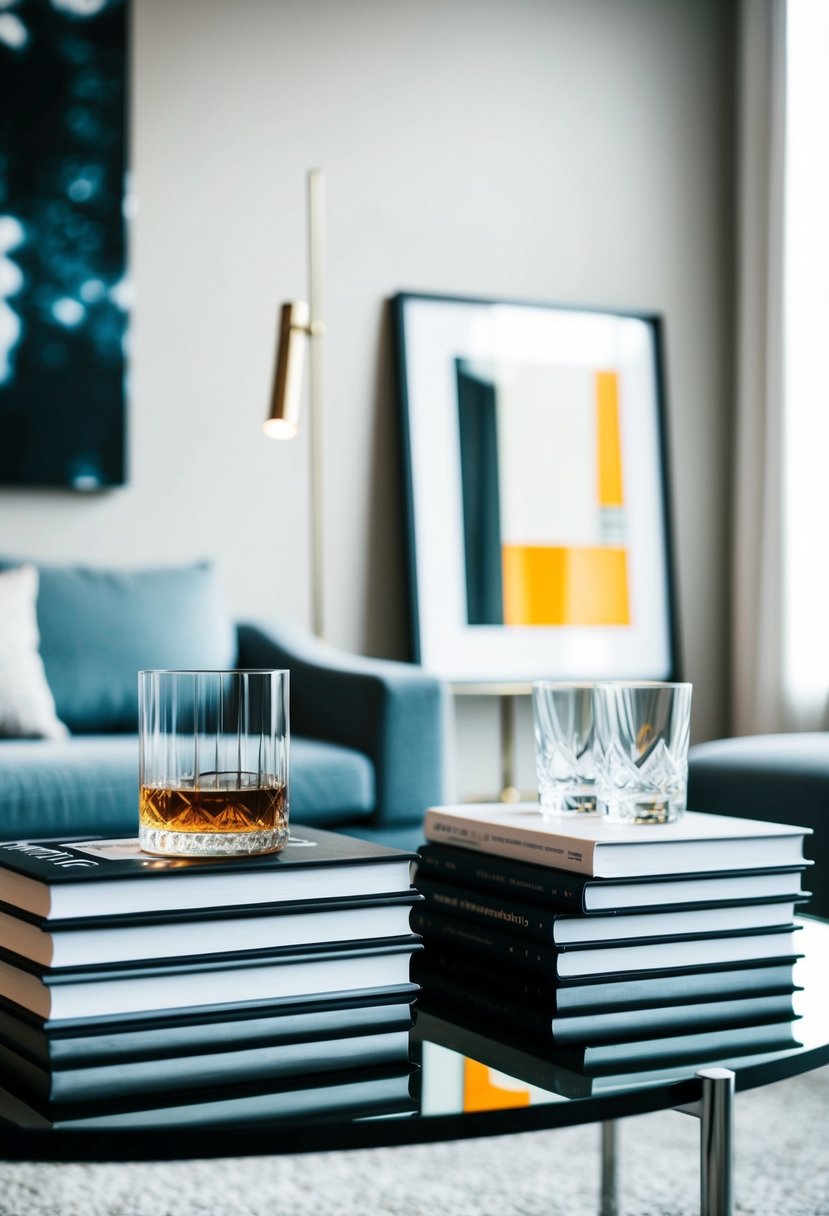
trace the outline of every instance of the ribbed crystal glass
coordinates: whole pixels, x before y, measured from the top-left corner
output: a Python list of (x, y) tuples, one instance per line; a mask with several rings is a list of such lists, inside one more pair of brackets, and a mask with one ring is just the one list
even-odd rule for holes
[(139, 838), (142, 849), (150, 853), (181, 856), (238, 855), (279, 851), (287, 841), (289, 809), (289, 672), (279, 670), (190, 671), (150, 670), (139, 672)]

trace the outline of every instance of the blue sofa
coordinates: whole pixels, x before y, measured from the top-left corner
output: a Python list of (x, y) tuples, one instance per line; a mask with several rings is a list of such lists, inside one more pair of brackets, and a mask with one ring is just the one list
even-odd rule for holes
[[(137, 571), (37, 565), (39, 579), (37, 611), (41, 656), (59, 719), (70, 729), (66, 740), (0, 738), (0, 839), (63, 835), (127, 837), (137, 832), (137, 671), (143, 667), (201, 668), (262, 667), (288, 668), (291, 673), (291, 746), (290, 811), (293, 822), (318, 825), (408, 848), (419, 844), (425, 807), (441, 799), (443, 774), (443, 709), (441, 685), (418, 668), (406, 664), (347, 655), (299, 631), (231, 621), (224, 608), (216, 572), (208, 565)], [(6, 559), (0, 569), (23, 563)]]

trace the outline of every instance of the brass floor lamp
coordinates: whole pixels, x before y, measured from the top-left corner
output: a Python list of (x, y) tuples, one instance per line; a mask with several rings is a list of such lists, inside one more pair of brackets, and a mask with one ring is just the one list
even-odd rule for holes
[(320, 169), (311, 169), (307, 177), (308, 234), (308, 301), (295, 301), (282, 304), (277, 340), (277, 352), (269, 415), (262, 428), (269, 438), (288, 441), (297, 435), (300, 421), (305, 345), (310, 342), (308, 377), (310, 531), (311, 535), (311, 599), (313, 632), (321, 638), (324, 634), (323, 572), (324, 568), (324, 457), (323, 446), (324, 424), (324, 310), (325, 192), (324, 175)]

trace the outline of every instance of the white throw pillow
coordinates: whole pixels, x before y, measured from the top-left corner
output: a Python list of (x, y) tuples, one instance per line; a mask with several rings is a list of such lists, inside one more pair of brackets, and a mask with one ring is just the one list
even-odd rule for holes
[(62, 739), (70, 733), (56, 715), (55, 702), (48, 684), (40, 653), (36, 609), (39, 576), (34, 566), (24, 566), (0, 572), (0, 737)]

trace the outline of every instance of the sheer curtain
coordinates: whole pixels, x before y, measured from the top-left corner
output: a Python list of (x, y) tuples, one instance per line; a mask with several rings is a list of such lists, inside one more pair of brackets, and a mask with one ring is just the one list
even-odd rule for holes
[(796, 726), (825, 726), (829, 678), (829, 378), (826, 367), (829, 350), (829, 116), (829, 3), (825, 0), (787, 0), (787, 123), (784, 244), (785, 254), (785, 374), (784, 378), (785, 458), (784, 466), (785, 510), (784, 586), (786, 590), (783, 664), (785, 707), (788, 719)]
[(829, 679), (829, 383), (821, 365), (829, 349), (829, 169), (824, 146), (829, 123), (829, 80), (824, 69), (829, 49), (829, 3), (825, 0), (742, 0), (740, 15), (738, 213), (738, 326), (733, 625), (733, 730), (737, 735), (824, 726)]

